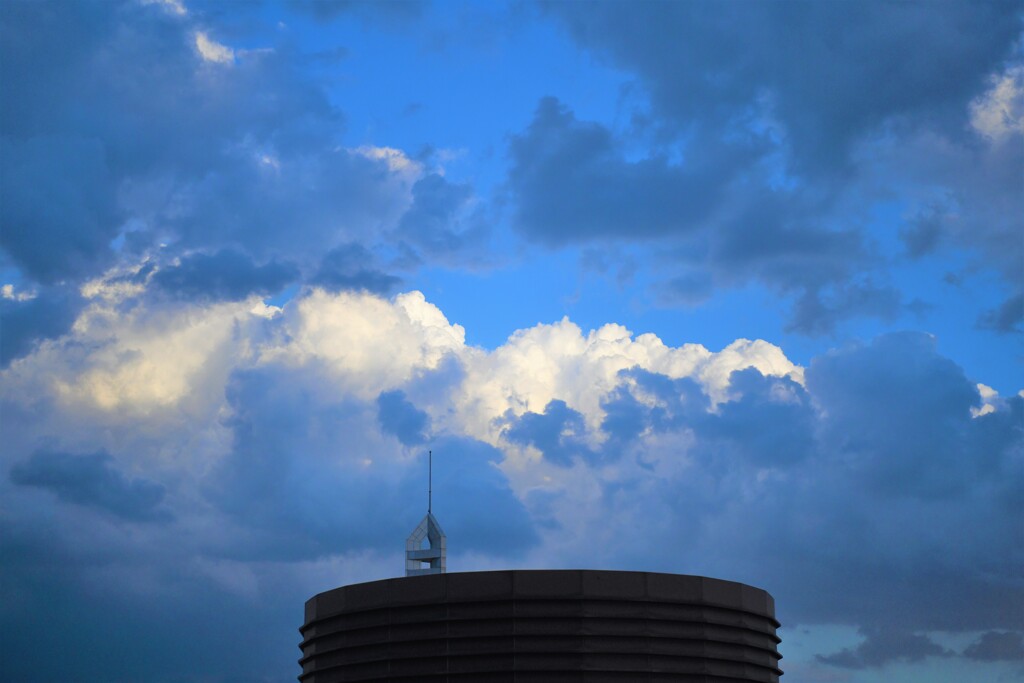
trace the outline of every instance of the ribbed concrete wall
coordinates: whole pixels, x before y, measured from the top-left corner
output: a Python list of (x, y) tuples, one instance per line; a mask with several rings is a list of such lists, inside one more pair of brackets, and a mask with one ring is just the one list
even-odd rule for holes
[(777, 682), (780, 674), (773, 598), (765, 591), (738, 583), (702, 577), (654, 573), (576, 570), (556, 571), (465, 572), (393, 579), (348, 586), (321, 593), (305, 603), (300, 682), (313, 683), (348, 681), (459, 681), (488, 683), (499, 681), (600, 681)]

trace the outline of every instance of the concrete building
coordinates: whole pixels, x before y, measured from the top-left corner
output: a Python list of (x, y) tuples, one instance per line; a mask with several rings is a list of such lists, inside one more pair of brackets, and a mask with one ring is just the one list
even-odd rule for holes
[(773, 598), (765, 591), (739, 583), (695, 576), (640, 572), (576, 570), (517, 570), (457, 573), (433, 573), (345, 586), (313, 596), (305, 605), (300, 682), (374, 681), (557, 682), (565, 681), (684, 681), (692, 683), (776, 683), (781, 675)]

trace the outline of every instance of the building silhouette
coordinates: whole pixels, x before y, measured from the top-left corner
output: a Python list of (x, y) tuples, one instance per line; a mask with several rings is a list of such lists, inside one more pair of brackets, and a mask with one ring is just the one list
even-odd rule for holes
[(691, 683), (778, 682), (780, 674), (774, 600), (766, 591), (739, 583), (704, 577), (657, 573), (585, 570), (525, 570), (443, 573), (443, 534), (430, 513), (409, 538), (430, 539), (431, 527), (440, 533), (439, 557), (414, 554), (407, 562), (439, 562), (439, 566), (406, 570), (425, 574), (345, 586), (318, 594), (306, 602), (301, 648), (301, 682), (381, 681), (548, 682), (577, 681), (683, 681)]

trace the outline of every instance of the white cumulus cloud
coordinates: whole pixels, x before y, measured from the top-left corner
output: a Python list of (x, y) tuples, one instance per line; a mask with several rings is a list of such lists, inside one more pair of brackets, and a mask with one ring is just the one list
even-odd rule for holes
[(970, 119), (972, 127), (980, 134), (996, 142), (1001, 142), (1011, 136), (1024, 134), (1024, 65), (1016, 65), (1006, 69), (1003, 73), (993, 77), (990, 82), (991, 87), (980, 97), (970, 104)]
[(235, 55), (234, 50), (213, 40), (204, 31), (197, 31), (194, 36), (196, 49), (205, 61), (222, 64), (230, 64), (234, 62)]

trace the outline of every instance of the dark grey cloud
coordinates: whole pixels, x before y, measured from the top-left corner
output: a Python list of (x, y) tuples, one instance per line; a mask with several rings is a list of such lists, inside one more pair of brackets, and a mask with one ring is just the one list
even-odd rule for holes
[[(189, 48), (187, 35), (176, 22), (154, 8), (128, 3), (79, 3), (73, 10), (46, 3), (20, 3), (6, 7), (2, 17), (5, 34), (19, 38), (4, 42), (3, 79), (12, 107), (5, 107), (2, 120), (4, 177), (4, 248), (27, 274), (42, 281), (89, 276), (114, 259), (109, 246), (128, 214), (114, 199), (120, 184), (137, 173), (200, 172), (214, 164), (229, 135), (238, 103), (231, 95), (215, 102), (203, 93), (200, 56)], [(177, 93), (171, 98), (155, 97), (160, 90)], [(241, 118), (251, 123), (261, 115)], [(205, 101), (213, 106), (194, 106)]]
[[(1017, 64), (1022, 12), (1017, 2), (897, 4), (889, 3), (685, 3), (649, 2), (639, 6), (605, 3), (544, 3), (543, 7), (581, 47), (635, 76), (648, 99), (633, 116), (634, 126), (618, 140), (600, 124), (580, 122), (547, 100), (527, 130), (511, 139), (509, 182), (518, 229), (527, 237), (553, 246), (606, 240), (658, 240), (653, 249), (667, 264), (655, 277), (654, 294), (663, 304), (691, 306), (710, 298), (716, 290), (757, 280), (797, 303), (787, 329), (807, 334), (830, 334), (846, 319), (865, 316), (888, 320), (919, 309), (888, 282), (890, 264), (877, 248), (868, 207), (894, 200), (904, 202), (911, 217), (899, 232), (908, 254), (917, 259), (956, 248), (1000, 273), (1015, 292), (1024, 281), (1023, 194), (1024, 150), (1018, 131), (993, 142), (971, 127), (971, 108), (993, 84), (989, 77)], [(981, 326), (999, 330), (999, 312), (985, 314)], [(866, 272), (875, 284), (856, 280)]]
[[(161, 201), (183, 206), (171, 215), (159, 217), (175, 231), (175, 249), (204, 248), (223, 245), (240, 245), (257, 260), (281, 258), (308, 263), (314, 262), (333, 247), (372, 241), (380, 225), (396, 220), (404, 193), (383, 162), (336, 146), (329, 135), (313, 135), (301, 130), (301, 120), (282, 124), (274, 135), (296, 134), (296, 141), (266, 141), (277, 152), (258, 153), (250, 149), (228, 156), (216, 170), (158, 196)], [(314, 146), (317, 141), (325, 145), (321, 148)]]
[(642, 403), (627, 389), (620, 386), (602, 400), (601, 407), (606, 412), (601, 424), (601, 429), (607, 434), (619, 445), (633, 442), (650, 426), (651, 418), (649, 407)]
[(454, 255), (473, 246), (478, 246), (486, 235), (486, 228), (479, 214), (467, 213), (469, 203), (474, 195), (470, 185), (451, 182), (438, 173), (429, 173), (414, 184), (412, 189), (413, 203), (400, 219), (395, 235), (414, 248), (418, 253), (433, 259)]
[(948, 236), (949, 228), (945, 223), (945, 211), (934, 207), (914, 217), (901, 228), (899, 236), (903, 242), (907, 252), (912, 258), (918, 258), (934, 252)]
[(509, 426), (503, 430), (502, 435), (512, 443), (537, 448), (547, 460), (562, 467), (571, 467), (577, 458), (590, 459), (594, 454), (586, 445), (582, 438), (585, 428), (583, 416), (578, 412), (568, 407), (564, 401), (556, 399), (546, 405), (543, 413), (526, 412), (511, 421)]
[[(1015, 396), (1003, 410), (973, 418), (971, 410), (981, 405), (977, 390), (959, 367), (936, 352), (934, 340), (918, 333), (881, 336), (870, 344), (850, 347), (815, 359), (806, 372), (807, 388), (821, 412), (814, 426), (815, 452), (798, 478), (782, 486), (778, 494), (791, 500), (774, 502), (774, 524), (786, 530), (764, 548), (773, 547), (790, 568), (811, 562), (796, 585), (779, 575), (780, 591), (797, 614), (810, 606), (802, 595), (815, 596), (815, 620), (839, 619), (869, 628), (889, 627), (898, 633), (937, 630), (969, 630), (1001, 624), (1003, 628), (1021, 628), (1021, 616), (1006, 604), (1024, 598), (1012, 577), (1021, 554), (1015, 548), (1020, 539), (1017, 487), (1021, 480), (1020, 454), (1024, 451), (1023, 402)], [(851, 652), (842, 658), (851, 664), (872, 662), (871, 652)], [(908, 656), (925, 652), (912, 640), (906, 642)], [(983, 569), (974, 562), (979, 552), (992, 560)], [(805, 514), (815, 521), (809, 525), (800, 522)], [(935, 563), (933, 553), (944, 554), (945, 559)], [(871, 546), (871, 554), (861, 554), (860, 549)]]
[(699, 138), (689, 143), (684, 162), (671, 162), (666, 154), (655, 152), (639, 160), (628, 159), (624, 143), (599, 123), (580, 121), (558, 101), (548, 97), (540, 102), (533, 121), (521, 135), (511, 137), (507, 188), (514, 203), (514, 224), (526, 238), (549, 245), (649, 243), (656, 275), (655, 296), (666, 304), (698, 305), (720, 288), (758, 282), (797, 301), (788, 329), (808, 334), (831, 333), (842, 320), (862, 316), (892, 319), (907, 309), (898, 290), (857, 274), (878, 268), (878, 259), (862, 231), (834, 218), (835, 193), (774, 186), (758, 166), (769, 149), (765, 140), (752, 134), (723, 141)]
[(992, 330), (1003, 334), (1008, 333), (1021, 332), (1024, 321), (1024, 292), (1009, 297), (996, 309), (983, 312), (979, 317), (977, 323), (980, 328)]
[(295, 266), (274, 261), (258, 266), (242, 252), (232, 249), (222, 249), (212, 254), (196, 253), (185, 256), (177, 265), (161, 268), (152, 276), (150, 283), (158, 289), (177, 298), (195, 301), (238, 301), (253, 295), (265, 296), (278, 292), (298, 277), (299, 273)]
[[(451, 435), (433, 440), (433, 509), (448, 536), (449, 553), (467, 551), (488, 553), (510, 562), (519, 562), (528, 550), (536, 546), (540, 540), (534, 521), (523, 504), (513, 493), (506, 477), (497, 466), (504, 458), (503, 454), (492, 446), (474, 439)], [(422, 470), (411, 473), (411, 489), (422, 494), (425, 481)]]
[(868, 346), (827, 354), (814, 360), (806, 373), (808, 387), (827, 415), (820, 426), (837, 451), (850, 459), (851, 473), (872, 489), (892, 495), (904, 495), (948, 497), (961, 494), (978, 475), (991, 476), (1001, 459), (998, 452), (974, 450), (982, 421), (971, 419), (969, 409), (981, 406), (977, 388), (954, 362), (936, 355), (934, 339), (918, 332), (883, 336)]
[[(405, 462), (399, 446), (384, 435), (401, 435), (409, 447), (423, 443), (429, 423), (400, 390), (384, 393), (376, 402), (364, 403), (351, 397), (324, 396), (321, 389), (323, 372), (316, 367), (293, 371), (274, 366), (233, 374), (227, 395), (232, 416), (225, 421), (233, 435), (232, 452), (221, 462), (206, 485), (207, 498), (247, 531), (221, 550), (230, 558), (295, 560), (320, 558), (333, 554), (371, 550), (384, 551), (406, 536), (426, 508), (426, 472)], [(520, 553), (538, 541), (526, 511), (495, 464), (503, 458), (499, 450), (463, 436), (433, 436), (430, 445), (435, 454), (435, 510), (448, 533), (459, 529), (458, 552)]]
[[(971, 268), (982, 266), (999, 272), (1013, 291), (1024, 287), (1024, 242), (1019, 238), (1024, 229), (1024, 194), (1019, 180), (1024, 172), (1024, 135), (1023, 131), (1009, 132), (998, 139), (990, 139), (984, 132), (965, 125), (959, 139), (951, 132), (944, 138), (931, 131), (919, 131), (916, 136), (906, 135), (901, 148), (895, 152), (882, 182), (894, 182), (915, 194), (921, 194), (929, 198), (918, 202), (908, 201), (915, 212), (899, 234), (912, 258), (939, 255), (950, 250), (965, 250), (972, 258)], [(1024, 67), (1019, 56), (1007, 64), (1007, 71), (1018, 75), (996, 74), (1001, 78), (1015, 79), (1015, 88), (1024, 88)], [(989, 88), (996, 87), (992, 81), (983, 84)], [(1005, 108), (1013, 104), (993, 105)], [(1012, 119), (1013, 113), (1003, 113)]]
[(426, 441), (429, 428), (429, 416), (424, 412), (416, 408), (406, 397), (404, 392), (399, 389), (382, 393), (377, 397), (378, 421), (383, 432), (395, 436), (404, 446), (413, 446), (422, 444)]
[[(635, 439), (646, 430), (665, 432), (677, 431), (704, 419), (710, 406), (710, 401), (697, 382), (689, 377), (675, 379), (637, 367), (619, 372), (620, 376), (634, 383), (634, 387), (620, 386), (608, 394), (602, 401), (602, 408), (607, 412), (600, 428), (611, 438), (614, 445), (627, 443)], [(653, 405), (648, 402), (638, 400), (637, 394), (654, 399)]]
[(816, 172), (845, 166), (852, 144), (887, 122), (908, 120), (947, 120), (950, 131), (962, 127), (966, 113), (963, 105), (984, 88), (984, 79), (1009, 57), (1020, 30), (1020, 3), (989, 2), (968, 6), (953, 1), (923, 4), (790, 2), (778, 4), (735, 2), (730, 4), (650, 2), (637, 6), (608, 2), (595, 4), (547, 3), (544, 8), (561, 22), (579, 44), (635, 73), (648, 89), (662, 124), (684, 131), (695, 122), (712, 128), (740, 117), (745, 110), (767, 99), (774, 117), (779, 120), (798, 166)]
[[(1021, 293), (1024, 289), (1024, 226), (1024, 197), (1020, 180), (1024, 173), (1024, 137), (1019, 130), (995, 141), (980, 133), (959, 145), (934, 135), (922, 134), (896, 154), (888, 173), (902, 184), (919, 183), (927, 195), (941, 191), (941, 200), (925, 200), (899, 233), (909, 256), (916, 259), (941, 259), (959, 251), (960, 271), (948, 275), (946, 281), (959, 285), (980, 272), (995, 272), (1002, 280), (1003, 303), (993, 308), (977, 311), (976, 327), (1000, 334), (1019, 334), (1024, 313)], [(1024, 68), (1017, 62), (1015, 87), (1024, 88)], [(993, 286), (988, 282), (976, 285), (989, 289)]]
[[(208, 561), (196, 558), (191, 538), (173, 532), (175, 525), (147, 526), (149, 536), (125, 525), (85, 526), (51, 509), (47, 520), (0, 519), (0, 576), (3, 599), (0, 603), (0, 651), (6, 680), (23, 682), (104, 680), (112, 683), (198, 681), (233, 683), (281, 681), (295, 670), (295, 659), (288, 645), (295, 642), (296, 607), (309, 597), (310, 586), (297, 577), (262, 576), (269, 590), (258, 601), (230, 589), (213, 577), (195, 569)], [(244, 639), (223, 637), (226, 633), (247, 633)], [(236, 566), (228, 570), (242, 577), (247, 570)], [(61, 655), (56, 658), (50, 645), (59, 644)]]
[[(631, 459), (641, 468), (633, 475), (621, 474), (603, 484), (601, 501), (591, 503), (627, 520), (644, 519), (651, 525), (642, 549), (627, 542), (605, 557), (611, 565), (629, 567), (639, 555), (645, 566), (672, 570), (682, 563), (692, 571), (734, 578), (767, 587), (776, 597), (784, 623), (842, 623), (862, 627), (869, 640), (863, 647), (824, 655), (834, 665), (865, 667), (947, 653), (913, 634), (937, 630), (962, 631), (989, 628), (1022, 629), (1021, 613), (1009, 605), (1024, 599), (1017, 578), (1020, 556), (1024, 437), (1024, 399), (1007, 398), (994, 413), (978, 414), (982, 397), (960, 367), (937, 352), (934, 339), (919, 332), (887, 335), (817, 357), (807, 369), (805, 386), (749, 368), (732, 373), (728, 399), (713, 409), (699, 384), (635, 368), (621, 372), (623, 383), (602, 399), (604, 439), (589, 439), (583, 423), (557, 403), (506, 430), (505, 439), (534, 446), (567, 462), (575, 444), (593, 441), (602, 444), (581, 463), (616, 463), (616, 471), (627, 471)], [(540, 495), (530, 499), (549, 517), (551, 502)], [(982, 568), (975, 562), (978, 556), (989, 558)], [(686, 536), (685, 549), (677, 543), (680, 533)], [(578, 534), (605, 532), (580, 528)], [(664, 543), (665, 553), (650, 551)]]
[(731, 204), (727, 217), (714, 226), (709, 238), (710, 245), (708, 259), (720, 281), (744, 281), (753, 277), (784, 291), (807, 289), (815, 291), (834, 283), (844, 283), (859, 268), (870, 268), (873, 259), (863, 234), (828, 215), (829, 201), (814, 200), (797, 191), (766, 188), (750, 188), (730, 197)]
[(522, 134), (513, 136), (509, 148), (511, 165), (507, 182), (516, 200), (516, 225), (526, 236), (553, 246), (612, 237), (639, 239), (696, 231), (726, 192), (724, 186), (746, 163), (756, 158), (757, 147), (721, 146), (685, 166), (669, 162), (668, 157), (653, 157), (635, 162), (627, 161), (611, 132), (601, 124), (580, 121), (554, 97), (540, 100), (532, 122)]
[[(207, 497), (217, 506), (252, 534), (224, 552), (248, 559), (266, 557), (284, 560), (311, 559), (363, 547), (377, 547), (388, 538), (401, 537), (404, 531), (399, 521), (410, 516), (385, 513), (385, 509), (405, 510), (399, 487), (388, 484), (390, 476), (379, 467), (364, 469), (359, 465), (367, 458), (386, 463), (388, 456), (377, 453), (363, 425), (377, 423), (371, 410), (349, 399), (321, 402), (315, 394), (316, 378), (306, 373), (292, 374), (276, 367), (261, 371), (236, 372), (226, 391), (231, 414), (226, 423), (233, 436), (232, 451), (207, 483)], [(372, 527), (361, 522), (366, 519), (380, 520)]]
[(971, 659), (986, 661), (1019, 661), (1024, 660), (1024, 635), (1020, 632), (1009, 631), (1005, 632), (990, 631), (985, 633), (975, 642), (968, 646), (963, 655)]
[[(690, 432), (696, 439), (691, 452), (706, 468), (715, 469), (742, 466), (789, 468), (814, 455), (817, 448), (815, 439), (816, 415), (808, 394), (804, 388), (789, 378), (764, 376), (753, 367), (731, 373), (729, 387), (734, 397), (711, 412), (708, 398), (696, 383), (687, 378), (675, 380), (639, 369), (624, 371), (620, 374), (635, 381), (634, 387), (621, 386), (606, 397), (602, 404), (606, 414), (600, 429), (611, 438), (604, 445), (606, 459), (620, 457), (624, 447), (637, 446), (636, 439), (645, 432), (670, 433)], [(655, 399), (654, 404), (638, 400), (636, 394)]]
[(402, 282), (400, 277), (386, 273), (378, 268), (376, 255), (359, 243), (349, 243), (332, 249), (325, 255), (313, 276), (308, 280), (309, 284), (321, 287), (329, 291), (341, 291), (348, 290), (365, 291), (381, 295), (387, 295), (396, 289)]
[(710, 299), (715, 291), (715, 283), (711, 272), (707, 269), (695, 268), (681, 274), (672, 276), (657, 286), (655, 290), (658, 301), (669, 306), (696, 306)]
[(108, 244), (117, 236), (123, 213), (116, 204), (115, 189), (104, 146), (97, 139), (60, 133), (23, 138), (19, 138), (4, 132), (0, 141), (0, 245), (30, 278), (42, 283), (53, 283), (68, 279), (76, 280), (112, 262), (113, 257)]
[(953, 653), (935, 643), (924, 635), (903, 632), (880, 628), (860, 629), (865, 640), (855, 648), (848, 648), (830, 655), (817, 655), (817, 660), (823, 663), (843, 668), (856, 669), (879, 667), (894, 661), (911, 662), (918, 662), (928, 657), (949, 657)]
[(76, 290), (66, 287), (43, 288), (34, 298), (22, 300), (15, 298), (0, 298), (0, 368), (6, 368), (11, 361), (30, 353), (40, 340), (58, 338), (70, 329), (78, 313), (84, 305), (84, 301)]
[(160, 507), (165, 495), (165, 487), (146, 478), (128, 478), (115, 467), (113, 458), (103, 451), (85, 454), (76, 454), (48, 451), (37, 451), (26, 460), (15, 464), (10, 471), (10, 480), (16, 484), (46, 489), (55, 494), (60, 500), (100, 510), (125, 520), (139, 522), (171, 520), (171, 514)]
[(733, 372), (730, 377), (730, 390), (736, 392), (739, 398), (721, 405), (718, 412), (704, 415), (695, 426), (702, 449), (709, 448), (715, 457), (744, 458), (753, 466), (770, 467), (791, 467), (812, 456), (816, 447), (814, 435), (816, 417), (809, 396), (802, 386), (787, 377), (766, 377), (753, 368)]
[(805, 290), (798, 298), (794, 306), (791, 317), (785, 329), (813, 336), (832, 333), (843, 320), (857, 316), (872, 317), (890, 322), (894, 320), (905, 310), (910, 310), (912, 306), (904, 304), (902, 294), (892, 286), (879, 286), (869, 282), (851, 282), (820, 290)]
[[(197, 46), (199, 32), (212, 30), (197, 21), (195, 12), (183, 18), (152, 4), (128, 2), (78, 3), (72, 10), (59, 3), (18, 3), (4, 7), (0, 20), (5, 38), (0, 56), (0, 74), (8, 103), (0, 117), (0, 249), (24, 276), (38, 283), (78, 282), (98, 274), (119, 259), (135, 259), (160, 249), (165, 257), (238, 248), (260, 263), (286, 261), (307, 268), (335, 245), (364, 241), (383, 225), (395, 225), (407, 190), (382, 160), (339, 145), (345, 119), (303, 68), (307, 60), (286, 40), (265, 50), (234, 50), (228, 64), (205, 61)], [(228, 41), (210, 31), (208, 41)], [(190, 289), (182, 279), (176, 291)]]

